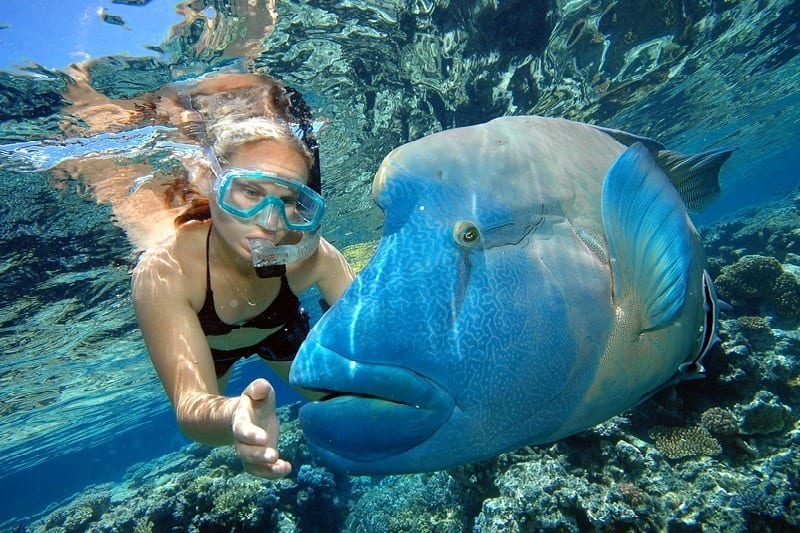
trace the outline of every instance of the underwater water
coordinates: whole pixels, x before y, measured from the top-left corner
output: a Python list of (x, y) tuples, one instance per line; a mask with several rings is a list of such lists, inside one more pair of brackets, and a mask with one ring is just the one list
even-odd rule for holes
[[(800, 6), (791, 0), (739, 1), (486, 0), (258, 1), (254, 15), (239, 1), (120, 1), (71, 2), (9, 2), (0, 20), (0, 379), (0, 528), (7, 530), (163, 530), (167, 528), (210, 530), (509, 531), (614, 529), (649, 530), (789, 530), (800, 527), (800, 203), (800, 27)], [(600, 426), (554, 444), (532, 447), (445, 472), (378, 478), (338, 476), (315, 464), (303, 445), (296, 421), (297, 394), (274, 378), (284, 421), (281, 450), (297, 471), (283, 482), (269, 483), (245, 475), (230, 450), (195, 446), (182, 437), (148, 358), (130, 304), (130, 273), (137, 253), (113, 212), (117, 205), (91, 177), (60, 171), (72, 161), (104, 154), (112, 161), (130, 159), (169, 169), (175, 147), (154, 131), (140, 128), (124, 138), (97, 134), (95, 121), (105, 120), (114, 134), (127, 129), (109, 106), (72, 107), (78, 77), (111, 104), (153, 92), (173, 81), (233, 63), (261, 69), (301, 90), (325, 125), (320, 134), (324, 194), (328, 203), (323, 234), (355, 263), (364, 263), (384, 221), (370, 197), (371, 180), (383, 157), (396, 146), (443, 129), (480, 123), (504, 115), (537, 114), (599, 124), (651, 137), (687, 153), (728, 145), (738, 148), (722, 171), (722, 196), (695, 218), (720, 296), (733, 306), (722, 318), (720, 346), (707, 358), (708, 378), (678, 385)], [(256, 360), (237, 365), (229, 395), (268, 370)], [(303, 303), (319, 317), (315, 296), (309, 294)]]

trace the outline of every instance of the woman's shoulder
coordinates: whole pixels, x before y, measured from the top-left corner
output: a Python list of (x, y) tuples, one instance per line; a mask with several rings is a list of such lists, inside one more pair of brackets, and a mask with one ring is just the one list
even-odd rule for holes
[(330, 263), (331, 259), (335, 257), (339, 250), (334, 247), (324, 238), (320, 238), (319, 244), (314, 252), (308, 257), (296, 263), (290, 265), (288, 271), (290, 275), (294, 274), (307, 276), (312, 275), (316, 272), (325, 270)]
[(293, 288), (297, 287), (301, 293), (312, 285), (322, 286), (332, 282), (338, 285), (346, 286), (354, 277), (352, 269), (340, 251), (326, 239), (322, 238), (315, 253), (305, 260), (290, 267), (288, 273), (290, 283)]
[(328, 262), (338, 263), (343, 256), (337, 248), (324, 238), (321, 238), (317, 251), (316, 255), (319, 261), (324, 265)]
[(177, 291), (193, 286), (192, 280), (205, 275), (205, 260), (206, 238), (210, 221), (192, 221), (181, 226), (176, 230), (173, 237), (159, 245), (145, 251), (140, 257), (133, 271), (134, 294), (138, 285), (140, 288), (157, 284), (164, 290)]

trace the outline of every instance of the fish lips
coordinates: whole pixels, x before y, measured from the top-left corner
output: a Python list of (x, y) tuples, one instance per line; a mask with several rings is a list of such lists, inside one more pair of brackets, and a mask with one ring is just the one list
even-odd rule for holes
[(352, 472), (359, 471), (359, 463), (364, 465), (364, 471), (372, 470), (366, 463), (385, 460), (400, 455), (425, 442), (451, 417), (455, 406), (454, 398), (445, 390), (432, 381), (404, 367), (387, 364), (357, 362), (308, 339), (292, 365), (290, 381), (294, 386), (328, 392), (322, 400), (305, 404), (300, 411), (300, 424), (309, 445), (330, 466)]

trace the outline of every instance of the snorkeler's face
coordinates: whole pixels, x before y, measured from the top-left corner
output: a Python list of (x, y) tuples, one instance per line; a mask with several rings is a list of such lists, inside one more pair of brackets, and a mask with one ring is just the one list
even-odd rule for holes
[[(296, 149), (289, 144), (271, 140), (250, 142), (242, 145), (235, 153), (229, 155), (222, 168), (235, 168), (259, 171), (288, 180), (306, 184), (309, 170), (305, 159)], [(222, 209), (214, 197), (210, 203), (212, 217), (216, 231), (238, 254), (244, 257), (250, 257), (249, 239), (267, 239), (276, 244), (299, 240), (297, 233), (289, 231), (283, 223), (271, 223), (255, 217), (250, 220), (244, 220)]]

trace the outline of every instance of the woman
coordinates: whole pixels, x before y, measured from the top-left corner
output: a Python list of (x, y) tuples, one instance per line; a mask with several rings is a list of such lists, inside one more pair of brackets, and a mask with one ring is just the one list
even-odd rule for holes
[(207, 79), (174, 100), (176, 104), (169, 112), (173, 120), (182, 120), (184, 132), (205, 140), (208, 155), (191, 177), (199, 193), (185, 212), (177, 218), (175, 236), (163, 246), (145, 253), (134, 270), (133, 295), (136, 314), (151, 358), (176, 413), (181, 430), (194, 441), (211, 445), (233, 444), (247, 472), (271, 479), (289, 474), (292, 465), (280, 458), (276, 448), (278, 436), (274, 391), (265, 379), (254, 380), (238, 398), (221, 395), (235, 360), (257, 353), (283, 378), (287, 377), (291, 361), (309, 329), (308, 318), (296, 296), (315, 284), (328, 304), (338, 300), (355, 276), (343, 256), (318, 233), (324, 203), (321, 198), (318, 158), (309, 113), (299, 94), (266, 77), (251, 75), (226, 75)]

